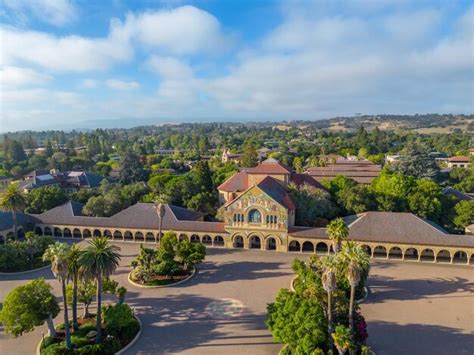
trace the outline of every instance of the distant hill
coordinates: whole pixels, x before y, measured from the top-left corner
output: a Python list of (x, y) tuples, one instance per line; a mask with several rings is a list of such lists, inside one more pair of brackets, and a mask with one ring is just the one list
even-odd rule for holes
[(320, 128), (337, 131), (352, 131), (362, 126), (366, 129), (370, 130), (376, 127), (385, 130), (392, 130), (405, 129), (414, 130), (420, 133), (447, 133), (459, 131), (463, 131), (474, 132), (474, 115), (458, 115), (448, 114), (444, 115), (438, 114), (417, 114), (415, 115), (365, 115), (350, 117), (339, 117), (316, 121), (314, 124)]

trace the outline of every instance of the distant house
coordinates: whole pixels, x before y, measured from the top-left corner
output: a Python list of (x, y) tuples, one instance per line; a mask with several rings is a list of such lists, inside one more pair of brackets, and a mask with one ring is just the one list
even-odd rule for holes
[(465, 229), (465, 234), (467, 234), (474, 235), (474, 224), (472, 224), (468, 226)]
[(24, 192), (27, 193), (37, 188), (48, 186), (57, 186), (63, 189), (67, 193), (77, 192), (81, 189), (93, 189), (99, 187), (103, 177), (98, 175), (86, 172), (80, 171), (58, 172), (53, 170), (50, 172), (40, 171), (36, 170), (24, 176), (24, 180), (19, 183)]
[(326, 180), (330, 181), (340, 175), (352, 179), (360, 184), (370, 184), (381, 172), (381, 166), (373, 163), (367, 160), (355, 160), (337, 159), (335, 162), (322, 167), (313, 167), (308, 169), (305, 173), (309, 175), (319, 182)]
[(454, 156), (447, 159), (448, 168), (455, 168), (453, 167), (465, 168), (469, 166), (471, 157), (467, 156)]
[(470, 148), (469, 150), (469, 154), (470, 156), (474, 156), (474, 148)]
[(242, 154), (231, 153), (229, 149), (224, 149), (224, 151), (221, 158), (222, 163), (233, 162), (237, 164), (241, 162)]

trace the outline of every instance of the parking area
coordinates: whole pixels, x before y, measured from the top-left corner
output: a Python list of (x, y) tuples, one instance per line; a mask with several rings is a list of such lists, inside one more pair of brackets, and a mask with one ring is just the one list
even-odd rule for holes
[[(128, 265), (138, 251), (138, 245), (131, 243), (117, 243), (122, 249), (123, 260), (114, 277), (129, 290), (126, 301), (133, 306), (144, 327), (141, 338), (126, 354), (277, 354), (281, 346), (273, 343), (272, 338), (264, 323), (267, 303), (272, 302), (280, 288), (288, 287), (292, 277), (291, 262), (296, 257), (306, 258), (308, 254), (292, 254), (252, 250), (208, 249), (208, 256), (193, 279), (177, 287), (154, 289), (145, 289), (132, 286), (127, 281)], [(377, 260), (373, 262), (369, 284), (371, 293), (366, 303), (362, 305), (362, 311), (368, 322), (370, 345), (380, 354), (414, 353), (419, 354), (471, 354), (474, 347), (474, 268), (466, 266), (435, 265)], [(33, 332), (16, 339), (0, 332), (0, 352), (4, 354), (32, 354), (45, 329), (41, 327)], [(0, 276), (0, 301), (14, 287), (35, 277), (43, 276), (52, 282), (58, 295), (59, 287), (48, 270), (20, 277)]]

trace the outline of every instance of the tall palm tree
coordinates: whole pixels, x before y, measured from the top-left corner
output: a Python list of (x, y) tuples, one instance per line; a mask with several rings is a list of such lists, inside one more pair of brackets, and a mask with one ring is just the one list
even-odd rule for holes
[(351, 345), (351, 335), (350, 330), (346, 327), (342, 325), (338, 325), (336, 328), (334, 333), (332, 333), (332, 337), (339, 353), (339, 355), (344, 355), (346, 351)]
[[(160, 201), (156, 206), (157, 214), (159, 218), (159, 231), (158, 235), (161, 241), (162, 229), (162, 223), (165, 213), (165, 205), (160, 199)], [(158, 237), (156, 237), (155, 240), (156, 243), (158, 238)]]
[(368, 269), (369, 265), (369, 259), (367, 254), (360, 245), (354, 242), (347, 241), (344, 246), (340, 254), (343, 264), (346, 265), (347, 274), (346, 275), (348, 280), (351, 287), (350, 297), (349, 316), (349, 328), (353, 334), (354, 325), (353, 320), (354, 306), (355, 290), (360, 281), (362, 272)]
[(346, 240), (350, 231), (342, 218), (336, 218), (330, 222), (327, 226), (327, 231), (329, 238), (332, 242), (333, 249), (336, 254), (341, 250), (342, 241)]
[(333, 330), (332, 311), (332, 293), (336, 287), (336, 270), (337, 266), (335, 256), (328, 256), (321, 259), (322, 274), (321, 279), (323, 287), (327, 293), (327, 299), (328, 297), (327, 306), (328, 329), (329, 343), (332, 350), (332, 339), (331, 335)]
[(120, 249), (119, 246), (111, 245), (106, 237), (93, 237), (89, 242), (88, 248), (85, 248), (80, 258), (80, 262), (84, 271), (87, 276), (96, 280), (97, 287), (96, 288), (97, 307), (96, 326), (97, 334), (96, 339), (96, 343), (101, 343), (101, 327), (102, 319), (101, 315), (102, 309), (102, 286), (103, 278), (108, 277), (115, 271), (119, 264), (121, 258), (119, 253)]
[(78, 290), (78, 286), (79, 276), (81, 268), (80, 258), (82, 254), (82, 250), (78, 244), (73, 244), (70, 248), (68, 254), (68, 275), (71, 280), (73, 284), (72, 295), (72, 311), (73, 329), (77, 331), (79, 327), (77, 319), (77, 306)]
[(69, 249), (68, 245), (64, 243), (56, 242), (48, 247), (43, 255), (43, 261), (51, 261), (51, 269), (55, 277), (57, 278), (61, 285), (64, 310), (64, 322), (65, 336), (66, 346), (68, 349), (72, 349), (72, 346), (70, 336), (70, 329), (68, 313), (66, 293), (66, 286), (68, 278), (68, 263), (67, 265)]
[(14, 237), (16, 238), (18, 237), (17, 232), (17, 212), (25, 208), (26, 204), (26, 199), (23, 193), (20, 188), (18, 183), (11, 183), (4, 192), (0, 194), (0, 208), (12, 212), (12, 217), (14, 232)]

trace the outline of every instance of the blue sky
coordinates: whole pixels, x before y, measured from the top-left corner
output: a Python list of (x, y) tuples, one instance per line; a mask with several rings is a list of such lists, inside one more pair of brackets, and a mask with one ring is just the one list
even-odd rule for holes
[(474, 7), (471, 1), (345, 0), (304, 0), (269, 1), (260, 0), (142, 1), (0, 0), (0, 130), (78, 128), (100, 126), (131, 126), (147, 123), (193, 121), (321, 119), (341, 115), (391, 113), (473, 113), (474, 91)]

